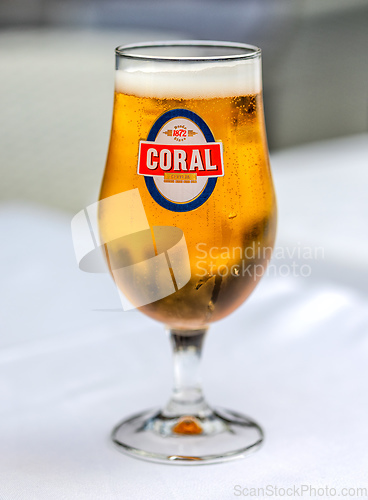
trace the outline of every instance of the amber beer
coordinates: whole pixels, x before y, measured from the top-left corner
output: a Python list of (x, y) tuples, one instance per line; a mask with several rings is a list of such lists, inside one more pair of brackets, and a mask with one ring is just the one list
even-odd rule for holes
[[(148, 77), (138, 70), (129, 75), (117, 70), (111, 137), (105, 172), (101, 189), (100, 200), (137, 187), (151, 227), (158, 226), (175, 226), (184, 232), (190, 258), (191, 278), (185, 286), (168, 296), (139, 308), (147, 315), (172, 327), (187, 329), (198, 328), (224, 317), (234, 310), (247, 298), (258, 282), (269, 260), (275, 237), (276, 209), (265, 131), (260, 71), (258, 79), (254, 67), (259, 61), (250, 61), (251, 72), (245, 67), (237, 78), (228, 78), (223, 69), (216, 72), (198, 64), (184, 75), (173, 66), (165, 66)], [(187, 110), (206, 124), (214, 140), (203, 140), (201, 144), (197, 144), (201, 131), (189, 118), (180, 118), (159, 130), (161, 140), (147, 140), (154, 125), (167, 111)], [(192, 201), (177, 199), (174, 190), (195, 190), (201, 181), (205, 187), (211, 178), (216, 180), (214, 189), (204, 203), (200, 201), (205, 188)], [(102, 235), (109, 224), (119, 225), (123, 214), (105, 212), (100, 214), (100, 231)], [(109, 244), (108, 252), (111, 260), (128, 251), (125, 241), (117, 240)], [(118, 287), (130, 299), (130, 282), (118, 282)], [(149, 184), (159, 191), (158, 198), (167, 201), (160, 204), (149, 189)], [(143, 254), (138, 239), (135, 252)], [(174, 193), (174, 203), (170, 197), (166, 193)], [(143, 288), (145, 277), (139, 276)]]

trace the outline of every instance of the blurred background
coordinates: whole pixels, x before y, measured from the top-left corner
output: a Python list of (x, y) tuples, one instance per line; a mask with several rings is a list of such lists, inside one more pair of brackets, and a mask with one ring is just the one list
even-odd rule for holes
[(74, 212), (96, 200), (104, 166), (109, 137), (113, 94), (114, 46), (130, 42), (178, 38), (215, 39), (246, 42), (260, 46), (263, 50), (264, 92), (268, 138), (271, 152), (315, 141), (366, 132), (368, 128), (368, 2), (364, 0), (154, 0), (0, 0), (0, 136), (1, 140), (0, 161), (2, 172), (0, 195), (2, 199), (19, 199), (48, 205)]

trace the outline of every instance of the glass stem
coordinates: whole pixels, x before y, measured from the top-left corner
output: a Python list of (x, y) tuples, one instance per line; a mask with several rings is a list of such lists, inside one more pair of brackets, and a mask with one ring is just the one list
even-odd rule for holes
[(186, 331), (187, 330), (170, 329), (169, 332), (173, 351), (174, 373), (174, 387), (172, 396), (163, 412), (168, 416), (179, 415), (200, 415), (210, 409), (204, 399), (200, 381), (200, 363), (202, 347), (207, 328), (202, 329)]

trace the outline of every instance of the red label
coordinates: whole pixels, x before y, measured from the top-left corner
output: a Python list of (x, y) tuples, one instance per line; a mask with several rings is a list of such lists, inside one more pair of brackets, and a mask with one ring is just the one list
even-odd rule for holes
[[(214, 177), (219, 177), (224, 175), (222, 148), (222, 142), (210, 142), (203, 144), (180, 145), (159, 144), (155, 142), (145, 141), (140, 141), (139, 147), (138, 174), (146, 176), (164, 176), (168, 173), (187, 174), (196, 174), (197, 176)], [(187, 133), (186, 129), (183, 133)]]

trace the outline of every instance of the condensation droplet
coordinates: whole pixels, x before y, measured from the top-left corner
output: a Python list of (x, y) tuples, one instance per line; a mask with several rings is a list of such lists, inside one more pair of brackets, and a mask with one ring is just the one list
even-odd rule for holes
[(212, 275), (208, 275), (198, 280), (198, 282), (196, 284), (195, 289), (197, 290), (203, 285), (210, 279), (214, 276)]

